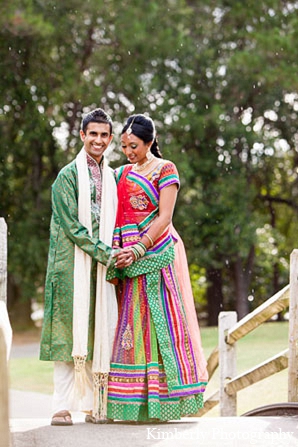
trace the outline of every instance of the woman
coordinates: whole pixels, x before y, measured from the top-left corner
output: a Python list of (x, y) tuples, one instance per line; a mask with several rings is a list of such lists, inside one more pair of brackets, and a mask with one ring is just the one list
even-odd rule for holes
[(174, 164), (161, 158), (155, 135), (154, 122), (144, 115), (131, 115), (122, 131), (121, 141), (122, 149), (131, 164), (123, 166), (116, 171), (116, 176), (119, 201), (114, 234), (114, 248), (125, 248), (125, 252), (118, 254), (116, 267), (109, 270), (108, 279), (120, 278), (118, 289), (119, 318), (114, 342), (109, 380), (108, 397), (108, 418), (132, 421), (168, 420), (179, 419), (183, 416), (196, 413), (203, 405), (203, 394), (207, 380), (206, 363), (201, 351), (195, 352), (191, 337), (181, 291), (174, 266), (175, 252), (171, 222), (179, 185), (178, 173)]

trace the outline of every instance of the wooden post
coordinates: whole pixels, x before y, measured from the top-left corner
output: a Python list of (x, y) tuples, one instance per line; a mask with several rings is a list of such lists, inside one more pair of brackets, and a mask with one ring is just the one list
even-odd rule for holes
[[(7, 313), (6, 305), (7, 297), (7, 226), (4, 218), (0, 218), (0, 302), (1, 306), (0, 327), (0, 403), (0, 447), (10, 447), (9, 414), (8, 390), (9, 388), (8, 379), (8, 374), (7, 353), (9, 341), (11, 340), (11, 329)], [(6, 333), (6, 339), (4, 335), (4, 329)]]
[(298, 402), (298, 250), (294, 249), (290, 257), (290, 294), (289, 317), (289, 355), (288, 378), (288, 402)]
[(7, 359), (10, 354), (11, 345), (12, 341), (12, 329), (10, 323), (6, 305), (7, 301), (7, 226), (4, 218), (0, 218), (0, 327), (3, 331), (4, 337), (6, 343), (6, 347)]
[(10, 445), (9, 415), (8, 394), (8, 377), (7, 364), (6, 345), (2, 329), (0, 327), (0, 378), (1, 376), (0, 385), (0, 447), (9, 447)]
[(220, 402), (220, 416), (224, 417), (229, 416), (236, 416), (237, 412), (237, 394), (228, 395), (225, 390), (226, 382), (236, 376), (236, 343), (230, 345), (226, 343), (226, 335), (228, 331), (237, 321), (237, 312), (221, 312), (219, 315), (219, 364), (220, 386), (219, 394)]
[(7, 297), (7, 226), (5, 221), (4, 218), (0, 218), (0, 300), (5, 301), (6, 303)]

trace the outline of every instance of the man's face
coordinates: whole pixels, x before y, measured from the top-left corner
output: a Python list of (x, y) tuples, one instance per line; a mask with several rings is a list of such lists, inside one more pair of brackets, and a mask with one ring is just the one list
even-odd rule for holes
[(83, 141), (86, 152), (99, 163), (105, 150), (106, 150), (112, 140), (113, 136), (110, 132), (110, 128), (109, 124), (92, 122), (87, 125), (86, 134), (81, 129), (80, 134), (82, 142)]

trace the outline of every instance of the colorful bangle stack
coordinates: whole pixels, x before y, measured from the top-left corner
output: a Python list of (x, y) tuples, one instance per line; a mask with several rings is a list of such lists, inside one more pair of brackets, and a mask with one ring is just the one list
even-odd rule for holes
[(137, 260), (143, 256), (146, 252), (147, 248), (146, 247), (142, 242), (138, 242), (138, 243), (132, 246), (131, 245), (131, 249), (135, 257), (135, 260)]
[(149, 240), (151, 245), (150, 246), (149, 248), (153, 246), (154, 244), (154, 242), (150, 235), (148, 233), (144, 233), (143, 236), (148, 238), (148, 240)]

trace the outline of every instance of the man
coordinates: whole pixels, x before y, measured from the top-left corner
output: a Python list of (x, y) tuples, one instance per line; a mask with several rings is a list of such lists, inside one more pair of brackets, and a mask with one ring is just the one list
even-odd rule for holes
[(111, 246), (116, 213), (117, 195), (114, 176), (103, 155), (113, 139), (111, 118), (101, 109), (96, 109), (84, 116), (81, 126), (80, 135), (84, 145), (77, 157), (60, 171), (52, 187), (52, 215), (50, 231), (50, 242), (45, 292), (44, 320), (41, 341), (40, 360), (54, 360), (54, 389), (52, 425), (72, 425), (71, 411), (87, 411), (86, 421), (97, 423), (106, 418), (106, 404), (107, 382), (112, 344), (117, 318), (117, 304), (113, 285), (105, 281), (107, 267), (115, 260)]

